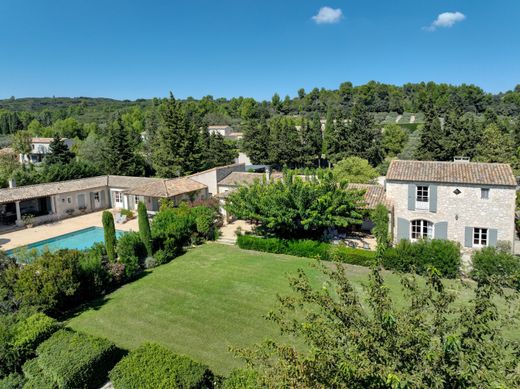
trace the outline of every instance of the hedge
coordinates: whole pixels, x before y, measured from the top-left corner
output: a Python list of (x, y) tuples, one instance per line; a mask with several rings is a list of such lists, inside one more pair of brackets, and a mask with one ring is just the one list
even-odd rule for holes
[(59, 323), (54, 319), (42, 313), (37, 313), (30, 316), (16, 325), (13, 340), (13, 346), (15, 347), (26, 357), (33, 353), (37, 346), (46, 339), (60, 327)]
[(434, 239), (432, 240), (421, 240), (413, 243), (407, 240), (403, 240), (394, 247), (386, 250), (383, 256), (382, 264), (387, 269), (391, 269), (406, 272), (416, 271), (419, 274), (426, 274), (428, 267), (434, 267), (440, 272), (443, 277), (454, 278), (458, 276), (461, 263), (461, 256), (460, 249), (457, 243), (451, 241)]
[(146, 343), (131, 352), (119, 362), (109, 374), (111, 381), (115, 389), (124, 389), (187, 388), (207, 388), (212, 387), (213, 374), (208, 367), (192, 360), (185, 356), (180, 356), (160, 345), (152, 343)]
[(21, 374), (17, 373), (11, 373), (11, 374), (7, 376), (2, 379), (0, 379), (0, 389), (20, 389), (24, 386), (25, 381), (24, 377)]
[(240, 235), (237, 239), (238, 246), (243, 249), (290, 255), (313, 258), (330, 261), (335, 261), (357, 265), (368, 266), (372, 264), (375, 258), (375, 252), (371, 251), (351, 248), (341, 245), (337, 245), (311, 240), (286, 240), (275, 238), (264, 238), (247, 235)]
[(106, 381), (107, 373), (121, 357), (121, 352), (115, 345), (108, 340), (73, 331), (68, 329), (64, 329), (57, 332), (41, 344), (37, 349), (36, 363), (46, 378), (60, 388), (74, 388), (99, 387)]
[(473, 269), (470, 276), (477, 281), (492, 278), (497, 282), (504, 286), (513, 287), (520, 291), (520, 258), (508, 252), (492, 247), (487, 247), (473, 253), (472, 260)]
[(229, 376), (223, 383), (222, 386), (223, 389), (239, 389), (260, 388), (264, 387), (261, 383), (260, 376), (256, 371), (247, 369), (234, 369)]

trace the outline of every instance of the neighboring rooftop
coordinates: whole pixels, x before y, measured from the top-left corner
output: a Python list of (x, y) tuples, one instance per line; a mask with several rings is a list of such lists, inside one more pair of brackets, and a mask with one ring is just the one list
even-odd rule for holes
[(207, 129), (222, 129), (229, 128), (232, 126), (226, 125), (211, 125), (207, 127), (209, 128)]
[(157, 181), (148, 183), (141, 186), (130, 189), (125, 193), (132, 195), (167, 198), (170, 198), (180, 194), (189, 193), (206, 188), (206, 185), (200, 183), (188, 178), (180, 177), (182, 178), (170, 179), (164, 179)]
[(217, 184), (224, 186), (233, 186), (248, 185), (253, 184), (256, 180), (260, 181), (267, 176), (263, 173), (243, 172), (232, 172)]
[[(51, 143), (53, 140), (53, 138), (41, 137), (33, 137), (31, 141), (33, 143), (43, 143), (43, 144), (47, 143)], [(60, 139), (64, 141), (68, 139), (69, 138), (62, 138)]]
[(387, 181), (413, 181), (468, 184), (498, 185), (509, 186), (516, 186), (517, 183), (510, 164), (490, 163), (462, 162), (409, 161), (411, 160), (393, 160), (389, 167), (386, 178)]
[(372, 184), (364, 184), (350, 183), (347, 187), (348, 190), (361, 190), (365, 191), (364, 195), (365, 207), (368, 209), (375, 209), (376, 205), (382, 204), (386, 206), (386, 207), (390, 207), (391, 205), (390, 201), (386, 198), (385, 193), (384, 187), (380, 185)]

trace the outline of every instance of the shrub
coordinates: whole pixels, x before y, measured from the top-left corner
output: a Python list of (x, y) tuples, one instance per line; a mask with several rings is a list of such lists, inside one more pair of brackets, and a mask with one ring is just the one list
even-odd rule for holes
[(94, 246), (90, 249), (86, 251), (80, 259), (79, 265), (81, 276), (80, 285), (81, 283), (81, 293), (82, 299), (91, 299), (104, 293), (110, 282), (110, 277), (104, 262), (105, 258), (103, 254), (107, 252), (102, 244), (99, 246)]
[(106, 264), (107, 272), (109, 276), (111, 283), (117, 284), (121, 284), (124, 281), (125, 277), (125, 265), (122, 263), (118, 262), (112, 263), (110, 262)]
[(139, 233), (135, 232), (127, 232), (119, 239), (117, 248), (119, 261), (125, 265), (125, 273), (127, 277), (134, 277), (141, 269), (141, 260), (146, 257), (146, 248), (142, 241)]
[(157, 260), (153, 257), (148, 257), (145, 259), (144, 266), (147, 270), (148, 269), (156, 267), (158, 265)]
[(202, 239), (206, 239), (213, 240), (215, 237), (215, 221), (217, 218), (217, 214), (213, 209), (203, 206), (199, 206), (192, 208), (192, 212), (195, 216), (195, 220), (196, 230), (198, 234)]
[(154, 218), (152, 224), (152, 236), (158, 247), (168, 252), (174, 257), (180, 254), (185, 246), (190, 242), (192, 233), (196, 231), (195, 219), (189, 208), (185, 206), (177, 208), (172, 208), (164, 207)]
[(154, 253), (154, 258), (156, 261), (156, 265), (161, 265), (169, 262), (174, 259), (176, 255), (175, 254), (165, 250), (159, 250)]
[(19, 350), (19, 352), (23, 360), (31, 356), (38, 345), (49, 337), (53, 333), (59, 329), (59, 323), (54, 319), (49, 317), (42, 313), (36, 313), (21, 321), (16, 325), (12, 342), (14, 347)]
[(32, 263), (21, 267), (18, 273), (18, 279), (14, 287), (14, 291), (17, 299), (25, 306), (36, 306), (47, 312), (61, 312), (66, 309), (71, 307), (73, 303), (77, 302), (78, 292), (80, 284), (80, 271), (79, 264), (83, 253), (76, 250), (60, 250), (53, 253), (45, 252)]
[(121, 356), (120, 351), (108, 340), (65, 329), (57, 332), (44, 342), (37, 349), (37, 364), (43, 375), (60, 388), (70, 388), (99, 387), (105, 382), (108, 372)]
[(24, 376), (18, 373), (12, 373), (2, 379), (0, 379), (0, 389), (22, 389), (24, 385), (25, 381)]
[(187, 357), (177, 355), (164, 347), (157, 344), (148, 343), (139, 347), (130, 353), (119, 362), (109, 374), (111, 381), (116, 389), (129, 389), (134, 388), (139, 389), (172, 388), (199, 388), (212, 387), (212, 381), (213, 375), (207, 366), (201, 364), (194, 361)]
[(454, 278), (458, 276), (461, 263), (461, 258), (460, 249), (457, 243), (451, 241), (434, 239), (432, 240), (421, 240), (413, 243), (407, 240), (402, 240), (393, 248), (386, 250), (383, 256), (382, 263), (385, 268), (406, 272), (416, 271), (419, 274), (426, 274), (428, 267), (435, 267), (443, 277)]
[(141, 237), (141, 240), (145, 246), (148, 256), (152, 256), (153, 254), (152, 238), (150, 226), (148, 218), (147, 210), (145, 205), (143, 202), (139, 202), (138, 207), (138, 217), (139, 233)]
[(107, 255), (110, 262), (115, 262), (116, 258), (116, 243), (117, 245), (114, 219), (112, 213), (109, 211), (104, 211), (102, 214), (102, 222), (104, 230), (104, 238)]
[(284, 240), (276, 238), (266, 238), (256, 237), (249, 235), (241, 235), (237, 237), (237, 245), (243, 249), (290, 255), (313, 258), (330, 261), (332, 260), (351, 264), (367, 266), (371, 264), (375, 257), (375, 253), (371, 251), (351, 248), (341, 245), (335, 245), (317, 241), (309, 240)]
[(229, 376), (223, 383), (222, 388), (225, 389), (239, 389), (260, 388), (262, 387), (259, 374), (256, 371), (247, 369), (234, 369)]
[(473, 269), (470, 276), (476, 280), (482, 280), (490, 278), (494, 278), (503, 285), (514, 287), (520, 290), (520, 261), (519, 257), (515, 256), (508, 252), (492, 247), (487, 247), (473, 253), (472, 259)]
[(129, 219), (132, 219), (134, 216), (134, 212), (131, 210), (125, 209), (121, 209), (120, 213), (121, 213), (122, 216), (126, 216), (128, 220)]

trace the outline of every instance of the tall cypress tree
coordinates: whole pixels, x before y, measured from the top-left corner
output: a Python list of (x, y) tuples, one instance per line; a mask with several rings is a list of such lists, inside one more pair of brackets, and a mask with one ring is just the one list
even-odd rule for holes
[(148, 257), (153, 255), (152, 239), (149, 221), (148, 218), (146, 206), (143, 202), (138, 202), (138, 219), (139, 233), (142, 241), (146, 249)]
[(257, 119), (249, 119), (243, 122), (242, 127), (243, 133), (242, 148), (254, 164), (265, 164), (269, 163), (270, 135), (270, 128), (265, 118), (262, 117)]
[(105, 245), (109, 262), (116, 262), (116, 246), (117, 242), (115, 228), (114, 219), (112, 213), (109, 211), (104, 211), (102, 214), (102, 222), (104, 231), (104, 235)]
[(313, 115), (312, 120), (303, 118), (300, 131), (301, 145), (301, 149), (299, 153), (300, 163), (302, 166), (309, 167), (315, 167), (321, 156), (323, 139), (322, 140), (321, 124), (319, 116), (317, 113)]
[(105, 149), (102, 151), (105, 168), (105, 172), (108, 174), (133, 176), (131, 175), (139, 176), (144, 174), (144, 169), (143, 162), (138, 153), (137, 147), (139, 142), (133, 135), (124, 125), (122, 119), (118, 116), (113, 123), (109, 126), (106, 141)]
[(444, 150), (444, 146), (442, 142), (444, 136), (440, 119), (437, 112), (434, 108), (432, 103), (429, 100), (425, 105), (425, 122), (420, 134), (419, 145), (417, 148), (415, 157), (420, 160), (440, 160), (443, 158)]
[(269, 158), (272, 164), (277, 165), (280, 167), (294, 167), (298, 164), (300, 148), (300, 138), (297, 130), (292, 120), (278, 117), (273, 119), (269, 124), (270, 130), (270, 139)]
[(75, 156), (73, 152), (69, 150), (63, 139), (57, 134), (56, 134), (51, 142), (49, 146), (49, 154), (46, 155), (45, 159), (45, 163), (49, 165), (54, 164), (68, 164)]

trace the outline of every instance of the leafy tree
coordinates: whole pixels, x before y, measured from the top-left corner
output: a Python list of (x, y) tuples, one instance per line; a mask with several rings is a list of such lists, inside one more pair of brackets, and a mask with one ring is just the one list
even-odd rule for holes
[(279, 297), (279, 307), (268, 315), (268, 319), (277, 324), (283, 332), (304, 343), (307, 347), (300, 347), (271, 340), (250, 349), (235, 350), (260, 377), (261, 383), (268, 387), (322, 388), (396, 388), (419, 387), (436, 388), (493, 387), (517, 387), (520, 383), (520, 363), (517, 345), (505, 338), (502, 326), (511, 320), (518, 321), (497, 309), (496, 300), (502, 292), (492, 283), (478, 283), (473, 297), (462, 310), (454, 304), (455, 297), (439, 277), (435, 269), (431, 269), (425, 285), (414, 276), (402, 276), (402, 284), (406, 297), (394, 302), (379, 268), (372, 269), (366, 289), (366, 301), (347, 277), (347, 269), (339, 264), (332, 267), (321, 265), (322, 276), (318, 285), (302, 270), (290, 278), (292, 295)]
[(394, 157), (398, 155), (403, 149), (405, 145), (408, 140), (408, 135), (406, 131), (402, 129), (400, 125), (394, 124), (389, 124), (384, 127), (382, 138), (382, 146), (384, 151), (387, 156)]
[(334, 178), (339, 181), (346, 181), (350, 183), (369, 183), (379, 176), (379, 173), (369, 164), (367, 160), (353, 156), (354, 157), (349, 157), (336, 163), (333, 169)]
[(345, 184), (337, 182), (329, 171), (317, 178), (304, 181), (287, 173), (282, 180), (267, 183), (263, 182), (257, 182), (249, 186), (242, 187), (228, 197), (226, 207), (228, 212), (240, 219), (251, 220), (259, 224), (258, 231), (267, 235), (272, 234), (278, 237), (291, 239), (309, 237), (319, 238), (327, 228), (345, 228), (352, 225), (361, 223), (361, 215), (357, 209), (362, 200), (360, 194), (345, 190)]
[(147, 210), (145, 205), (143, 202), (139, 202), (138, 207), (138, 218), (139, 232), (141, 239), (146, 248), (147, 254), (150, 258), (153, 254), (152, 239), (150, 226), (148, 218)]
[(384, 204), (378, 204), (375, 209), (371, 213), (371, 219), (374, 224), (374, 226), (371, 231), (376, 238), (377, 246), (377, 257), (381, 259), (385, 251), (389, 246), (391, 242), (391, 238), (389, 234), (389, 211)]
[(2, 153), (0, 156), (0, 187), (5, 187), (8, 185), (8, 181), (12, 176), (13, 173), (21, 166), (16, 155), (12, 153)]
[(68, 164), (75, 157), (74, 153), (70, 151), (68, 147), (60, 136), (56, 134), (51, 142), (49, 146), (49, 154), (47, 154), (44, 161), (47, 165), (60, 164)]
[(102, 214), (102, 222), (104, 230), (104, 238), (105, 244), (108, 260), (112, 263), (116, 261), (116, 244), (117, 244), (115, 227), (113, 215), (110, 211), (104, 211)]
[(510, 163), (514, 153), (514, 146), (512, 138), (508, 134), (502, 133), (496, 124), (491, 124), (484, 129), (482, 137), (476, 147), (476, 155), (475, 160), (483, 162), (495, 162)]
[(32, 138), (31, 134), (27, 131), (18, 131), (11, 136), (12, 147), (16, 153), (20, 154), (25, 155), (29, 154), (32, 150), (31, 148)]

